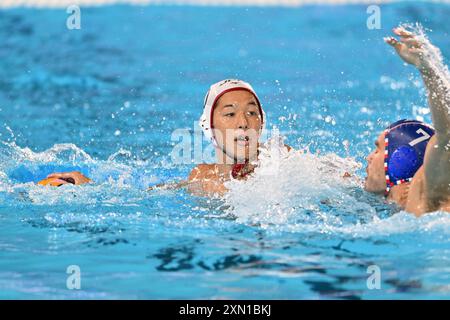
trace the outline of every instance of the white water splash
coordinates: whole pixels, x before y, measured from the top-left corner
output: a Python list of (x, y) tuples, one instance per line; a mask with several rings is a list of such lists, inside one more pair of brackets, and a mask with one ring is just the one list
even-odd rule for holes
[[(362, 165), (351, 158), (342, 158), (334, 154), (321, 155), (313, 154), (306, 150), (287, 151), (283, 146), (281, 137), (275, 135), (269, 140), (260, 156), (255, 172), (246, 181), (232, 180), (225, 185), (230, 191), (225, 195), (226, 211), (227, 215), (234, 216), (239, 223), (258, 226), (270, 232), (321, 233), (359, 237), (383, 236), (408, 233), (429, 233), (450, 234), (450, 214), (443, 212), (430, 213), (418, 218), (404, 211), (393, 214), (398, 209), (385, 203), (383, 197), (369, 194), (362, 190), (362, 181), (355, 173)], [(378, 206), (391, 213), (389, 217), (380, 218), (377, 208), (368, 199), (378, 199)], [(354, 196), (353, 190), (359, 190), (363, 199)], [(343, 177), (348, 172), (351, 177)]]
[[(293, 150), (289, 152), (280, 143), (280, 137), (275, 135), (268, 142), (262, 150), (254, 174), (245, 181), (233, 180), (225, 184), (229, 191), (225, 196), (225, 203), (230, 206), (228, 213), (234, 215), (239, 222), (257, 224), (264, 226), (272, 225), (289, 224), (301, 214), (312, 214), (332, 225), (340, 225), (344, 222), (337, 216), (324, 212), (324, 208), (333, 208), (340, 211), (364, 214), (375, 214), (374, 209), (368, 204), (357, 201), (348, 190), (352, 188), (361, 186), (361, 181), (354, 172), (362, 166), (351, 158), (342, 158), (334, 154), (330, 154), (321, 156), (311, 153), (307, 150)], [(346, 173), (351, 174), (350, 178), (343, 178)]]
[(107, 160), (108, 162), (112, 162), (118, 159), (122, 158), (131, 159), (132, 155), (131, 151), (121, 148), (116, 152), (114, 153), (110, 156), (109, 156)]
[(93, 163), (94, 161), (86, 152), (74, 144), (70, 143), (55, 144), (50, 148), (41, 152), (35, 152), (27, 147), (22, 148), (16, 145), (15, 141), (9, 142), (0, 141), (6, 148), (1, 150), (8, 152), (2, 155), (2, 160), (0, 164), (0, 169), (2, 170), (8, 166), (26, 161), (37, 162), (53, 162), (66, 164), (89, 163)]
[(354, 237), (383, 236), (406, 233), (435, 233), (439, 232), (443, 234), (450, 234), (450, 214), (446, 212), (435, 212), (426, 214), (420, 217), (419, 218), (409, 213), (403, 211), (385, 219), (380, 219), (376, 215), (370, 223), (350, 225), (344, 226), (333, 230), (335, 233), (350, 234)]
[[(21, 148), (14, 142), (8, 142), (0, 141), (0, 191), (10, 195), (12, 201), (29, 201), (35, 204), (43, 205), (66, 204), (91, 204), (98, 203), (127, 205), (144, 197), (146, 187), (158, 181), (157, 177), (153, 174), (154, 170), (152, 163), (148, 161), (134, 160), (130, 151), (121, 149), (105, 160), (94, 159), (82, 149), (73, 144), (68, 143), (62, 144), (56, 144), (50, 148), (41, 152), (35, 152), (27, 147)], [(89, 171), (88, 175), (94, 182), (90, 184), (81, 186), (65, 185), (59, 188), (44, 187), (36, 184), (37, 181), (24, 183), (12, 180), (7, 173), (14, 169), (21, 165), (33, 171), (41, 165), (72, 165), (84, 168)]]

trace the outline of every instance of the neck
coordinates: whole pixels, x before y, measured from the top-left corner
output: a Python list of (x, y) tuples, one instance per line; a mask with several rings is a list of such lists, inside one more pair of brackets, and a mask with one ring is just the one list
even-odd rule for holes
[(229, 177), (231, 172), (232, 172), (233, 166), (235, 162), (233, 158), (230, 157), (219, 148), (216, 147), (216, 152), (217, 166), (219, 173), (222, 177)]
[(403, 208), (406, 207), (406, 204), (408, 196), (410, 184), (410, 182), (409, 182), (398, 185), (396, 185), (391, 188), (387, 198), (389, 198), (387, 199), (396, 203)]
[(229, 177), (231, 176), (236, 179), (241, 179), (246, 178), (246, 176), (254, 170), (254, 165), (252, 165), (248, 159), (244, 160), (238, 161), (229, 156), (225, 153), (220, 150), (221, 149), (216, 148), (217, 166), (220, 174), (224, 177)]

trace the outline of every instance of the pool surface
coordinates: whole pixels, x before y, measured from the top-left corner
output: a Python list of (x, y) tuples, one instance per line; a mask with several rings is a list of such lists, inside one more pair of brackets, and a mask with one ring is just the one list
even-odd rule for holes
[[(194, 6), (110, 6), (81, 8), (81, 30), (67, 30), (65, 9), (1, 9), (0, 19), (0, 299), (450, 299), (450, 215), (439, 211), (417, 218), (385, 203), (384, 199), (361, 191), (366, 157), (377, 136), (388, 123), (404, 118), (430, 119), (424, 89), (417, 72), (402, 62), (382, 40), (398, 23), (421, 22), (446, 59), (450, 58), (450, 5), (441, 3), (404, 2), (381, 5), (381, 30), (368, 30), (366, 5), (308, 6), (298, 8)], [(269, 138), (285, 137), (285, 142), (300, 151), (274, 162), (263, 158), (260, 172), (247, 182), (231, 182), (229, 193), (222, 199), (195, 197), (183, 190), (145, 191), (152, 184), (185, 179), (195, 164), (175, 164), (170, 154), (178, 141), (171, 139), (175, 129), (196, 131), (205, 92), (212, 83), (231, 76), (249, 81), (258, 93), (268, 117)], [(78, 170), (95, 180), (93, 185), (46, 188), (34, 184), (51, 172)], [(67, 267), (77, 265), (81, 272), (81, 290), (67, 288)], [(373, 265), (381, 271), (381, 289), (372, 289), (367, 285)], [(353, 173), (352, 178), (341, 178), (345, 171)], [(274, 143), (269, 152), (278, 154)]]

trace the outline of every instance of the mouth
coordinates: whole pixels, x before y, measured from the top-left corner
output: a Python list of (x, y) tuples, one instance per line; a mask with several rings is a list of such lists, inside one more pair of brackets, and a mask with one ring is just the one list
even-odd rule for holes
[(238, 135), (234, 140), (238, 145), (243, 146), (249, 146), (250, 142), (250, 137), (246, 135)]

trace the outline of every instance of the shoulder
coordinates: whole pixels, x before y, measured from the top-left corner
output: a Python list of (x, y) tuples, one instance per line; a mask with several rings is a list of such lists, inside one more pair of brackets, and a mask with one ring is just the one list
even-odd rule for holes
[(191, 181), (199, 179), (210, 178), (216, 175), (217, 169), (217, 165), (215, 164), (200, 164), (193, 168), (189, 176), (188, 180)]
[(223, 184), (223, 180), (219, 173), (219, 169), (218, 165), (214, 164), (200, 164), (193, 169), (188, 179), (189, 184), (188, 189), (191, 193), (198, 195), (215, 194), (221, 195), (225, 193), (226, 189)]

